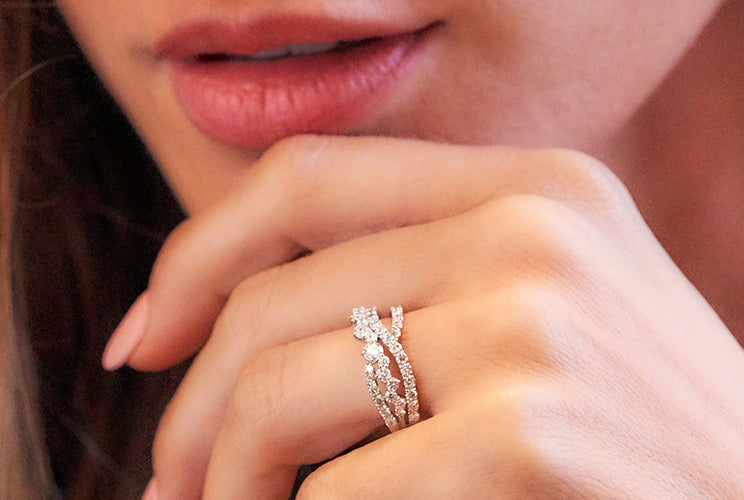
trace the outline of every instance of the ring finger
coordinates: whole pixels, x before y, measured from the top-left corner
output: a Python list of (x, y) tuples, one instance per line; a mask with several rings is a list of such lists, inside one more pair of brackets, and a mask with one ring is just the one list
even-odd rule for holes
[[(361, 351), (364, 344), (357, 341), (348, 328), (297, 341), (265, 351), (249, 362), (243, 370), (233, 395), (210, 460), (206, 490), (208, 498), (286, 498), (292, 486), (297, 467), (304, 463), (314, 463), (334, 456), (366, 437), (382, 424), (382, 420), (366, 389)], [(512, 333), (515, 323), (509, 320), (509, 335), (505, 323), (477, 324), (494, 314), (485, 312), (493, 306), (494, 297), (490, 294), (474, 302), (442, 304), (407, 314), (401, 341), (408, 354), (419, 388), (422, 415), (427, 416), (454, 406), (481, 378), (473, 375), (486, 369), (501, 380), (508, 380), (518, 349), (523, 358), (526, 352)], [(501, 332), (486, 336), (494, 344), (489, 346), (477, 341), (452, 345), (446, 332), (460, 330), (466, 324), (482, 333), (497, 327)], [(467, 355), (472, 361), (468, 369), (454, 374), (450, 363)], [(464, 352), (479, 349), (478, 356)], [(507, 356), (512, 363), (500, 363)], [(529, 364), (523, 361), (521, 370)]]

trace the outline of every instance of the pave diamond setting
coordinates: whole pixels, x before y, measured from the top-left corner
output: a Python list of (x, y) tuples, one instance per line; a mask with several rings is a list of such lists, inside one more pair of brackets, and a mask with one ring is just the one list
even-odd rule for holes
[[(393, 432), (413, 424), (419, 420), (419, 406), (417, 389), (410, 362), (399, 341), (402, 333), (403, 313), (401, 306), (391, 307), (392, 321), (392, 331), (388, 330), (379, 318), (376, 308), (359, 307), (353, 309), (350, 321), (354, 326), (354, 337), (365, 342), (362, 354), (366, 361), (365, 370), (368, 391), (387, 427)], [(390, 359), (386, 353), (385, 348), (392, 355), (400, 371), (404, 390), (402, 395), (398, 393), (401, 380), (393, 376), (390, 367)]]

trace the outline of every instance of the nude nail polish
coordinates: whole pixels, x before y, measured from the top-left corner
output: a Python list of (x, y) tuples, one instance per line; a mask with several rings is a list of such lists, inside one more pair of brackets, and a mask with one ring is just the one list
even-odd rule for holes
[(129, 357), (141, 340), (146, 324), (149, 312), (149, 295), (145, 291), (134, 303), (112, 335), (104, 351), (102, 358), (102, 364), (105, 369), (110, 371), (118, 369), (125, 364)]

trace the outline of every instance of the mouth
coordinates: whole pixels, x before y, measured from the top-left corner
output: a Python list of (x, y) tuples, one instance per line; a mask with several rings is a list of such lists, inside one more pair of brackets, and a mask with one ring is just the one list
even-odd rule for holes
[(377, 26), (344, 24), (315, 19), (263, 19), (247, 23), (198, 22), (174, 31), (157, 46), (156, 55), (167, 63), (175, 96), (193, 124), (205, 134), (223, 143), (254, 149), (264, 149), (283, 137), (306, 133), (334, 134), (343, 133), (369, 119), (415, 65), (416, 56), (438, 23), (403, 31)]
[(355, 49), (366, 44), (374, 43), (380, 38), (372, 38), (360, 40), (343, 40), (332, 42), (310, 43), (301, 43), (289, 44), (282, 47), (271, 49), (266, 49), (250, 54), (210, 53), (196, 55), (195, 60), (202, 63), (225, 62), (258, 62), (275, 61), (292, 57), (297, 57), (308, 56)]

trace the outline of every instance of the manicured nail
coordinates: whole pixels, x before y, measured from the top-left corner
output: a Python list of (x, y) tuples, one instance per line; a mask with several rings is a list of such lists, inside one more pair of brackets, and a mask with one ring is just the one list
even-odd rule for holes
[(149, 483), (143, 495), (142, 500), (158, 500), (158, 495), (157, 490), (156, 483), (154, 478), (152, 478)]
[(137, 346), (143, 335), (149, 312), (149, 295), (145, 291), (134, 303), (112, 335), (104, 351), (102, 358), (102, 364), (105, 369), (110, 371), (118, 369), (125, 364), (131, 354)]

